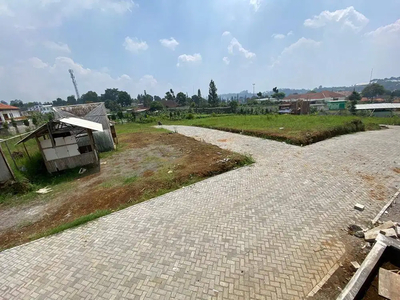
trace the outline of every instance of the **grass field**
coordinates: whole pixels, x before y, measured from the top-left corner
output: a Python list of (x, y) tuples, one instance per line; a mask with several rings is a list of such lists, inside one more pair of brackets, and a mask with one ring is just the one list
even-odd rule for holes
[(310, 115), (304, 116), (282, 115), (230, 115), (232, 116), (212, 117), (199, 119), (164, 122), (167, 124), (173, 124), (197, 126), (217, 129), (277, 140), (299, 145), (306, 145), (320, 141), (334, 136), (366, 130), (375, 130), (380, 129), (379, 124), (396, 125), (400, 125), (400, 117), (384, 118), (341, 116), (326, 116)]

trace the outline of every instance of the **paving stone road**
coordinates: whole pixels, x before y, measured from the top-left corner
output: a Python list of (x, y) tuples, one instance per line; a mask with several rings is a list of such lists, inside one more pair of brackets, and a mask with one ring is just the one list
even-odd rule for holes
[[(354, 220), (366, 221), (372, 219), (399, 187), (400, 175), (393, 170), (400, 167), (400, 128), (345, 135), (302, 148), (273, 141), (206, 129), (177, 126), (163, 126), (169, 129), (237, 152), (251, 154), (257, 163), (223, 174), (109, 215), (86, 225), (26, 244), (0, 253), (0, 299), (258, 299), (303, 299), (335, 265), (345, 250), (340, 238), (340, 231)], [(365, 211), (359, 212), (353, 209), (355, 202), (366, 205)]]

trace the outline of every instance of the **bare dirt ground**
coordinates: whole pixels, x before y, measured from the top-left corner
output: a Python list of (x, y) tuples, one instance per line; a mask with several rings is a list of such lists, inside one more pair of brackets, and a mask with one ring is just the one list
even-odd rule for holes
[(100, 170), (92, 169), (87, 171), (83, 177), (57, 187), (49, 194), (39, 196), (30, 203), (18, 205), (0, 205), (0, 249), (15, 246), (29, 241), (39, 234), (58, 226), (99, 210), (117, 210), (153, 197), (210, 176), (224, 172), (236, 167), (244, 161), (245, 157), (219, 148), (215, 146), (173, 133), (132, 133), (120, 135), (120, 142), (123, 146), (123, 150), (119, 150), (109, 157), (101, 160)]

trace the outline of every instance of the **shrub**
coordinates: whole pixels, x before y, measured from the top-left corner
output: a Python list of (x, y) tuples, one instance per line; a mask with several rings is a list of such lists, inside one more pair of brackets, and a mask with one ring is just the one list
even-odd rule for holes
[(3, 128), (5, 129), (9, 129), (9, 126), (7, 121), (6, 120), (3, 124)]
[(194, 119), (194, 117), (193, 113), (189, 113), (186, 118), (189, 119)]
[(36, 116), (33, 116), (32, 121), (33, 125), (37, 126), (38, 124), (38, 120)]
[(24, 125), (28, 127), (29, 127), (30, 124), (28, 119), (25, 119), (23, 122)]

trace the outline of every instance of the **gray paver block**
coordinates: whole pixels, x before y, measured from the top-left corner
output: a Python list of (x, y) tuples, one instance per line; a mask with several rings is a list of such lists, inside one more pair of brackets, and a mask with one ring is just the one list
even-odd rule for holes
[[(376, 189), (389, 198), (399, 187), (400, 181), (393, 168), (398, 166), (398, 151), (400, 144), (400, 128), (346, 135), (302, 148), (278, 142), (207, 129), (178, 126), (165, 126), (169, 129), (240, 153), (252, 154), (256, 161), (255, 165), (231, 171), (101, 218), (86, 225), (12, 249), (0, 253), (0, 299), (41, 298), (56, 294), (59, 298), (134, 299), (248, 299), (303, 299), (333, 267), (345, 251), (339, 237), (340, 229), (357, 221), (371, 220), (384, 204), (373, 197)], [(354, 203), (365, 203), (365, 210), (361, 213), (353, 209)]]

